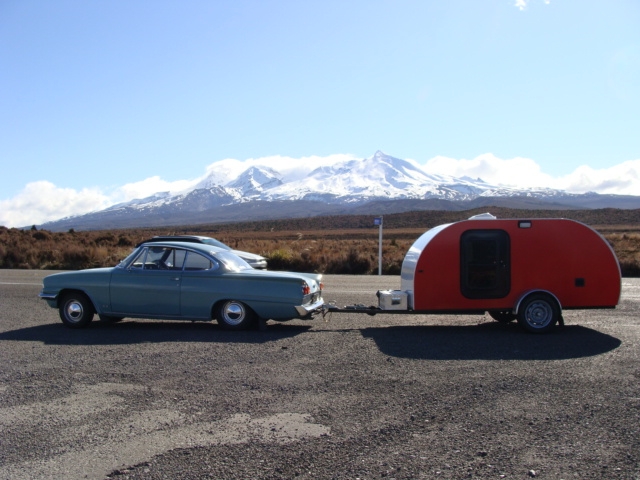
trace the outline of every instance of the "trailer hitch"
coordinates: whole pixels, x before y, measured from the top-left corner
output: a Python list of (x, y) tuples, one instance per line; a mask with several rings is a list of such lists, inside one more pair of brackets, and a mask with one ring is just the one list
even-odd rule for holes
[(383, 310), (376, 306), (368, 306), (361, 304), (348, 305), (341, 308), (336, 306), (335, 302), (330, 302), (322, 305), (322, 314), (324, 319), (328, 315), (332, 314), (333, 312), (337, 312), (346, 313), (351, 312), (366, 313), (372, 317)]

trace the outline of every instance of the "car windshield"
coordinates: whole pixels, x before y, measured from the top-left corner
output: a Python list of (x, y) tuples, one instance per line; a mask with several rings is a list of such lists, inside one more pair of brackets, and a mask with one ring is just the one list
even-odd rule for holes
[(119, 262), (116, 266), (120, 268), (124, 268), (128, 264), (139, 251), (138, 247), (137, 249), (136, 247), (129, 255)]
[(211, 252), (212, 257), (213, 256), (223, 264), (224, 264), (227, 270), (234, 271), (239, 271), (253, 268), (245, 261), (241, 258), (234, 254), (226, 251), (217, 251), (215, 252)]
[(225, 249), (226, 250), (231, 250), (231, 248), (225, 244), (213, 238), (201, 238), (201, 241), (206, 244), (214, 246)]

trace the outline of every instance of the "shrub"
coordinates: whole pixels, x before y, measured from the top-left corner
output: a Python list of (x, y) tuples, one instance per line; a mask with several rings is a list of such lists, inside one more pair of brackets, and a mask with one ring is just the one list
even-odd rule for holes
[(623, 277), (640, 277), (640, 262), (636, 260), (628, 260), (622, 261), (620, 263), (621, 272)]
[(64, 269), (75, 270), (84, 268), (89, 262), (89, 254), (87, 249), (78, 245), (72, 244), (66, 246), (62, 253), (62, 263), (61, 267)]
[(326, 273), (335, 274), (352, 274), (354, 275), (371, 273), (372, 267), (372, 260), (361, 254), (355, 247), (351, 247), (347, 254), (329, 262), (326, 269)]
[(279, 249), (272, 252), (266, 256), (268, 263), (269, 269), (276, 270), (287, 270), (292, 262), (293, 253), (289, 250), (283, 249)]
[(33, 238), (39, 241), (48, 240), (52, 239), (51, 238), (51, 234), (49, 232), (45, 231), (34, 231), (32, 235)]

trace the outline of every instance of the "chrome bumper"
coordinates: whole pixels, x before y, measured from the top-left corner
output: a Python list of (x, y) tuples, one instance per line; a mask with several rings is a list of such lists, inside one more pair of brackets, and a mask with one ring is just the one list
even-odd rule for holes
[(38, 297), (46, 301), (49, 306), (53, 308), (57, 308), (57, 300), (58, 294), (45, 293), (41, 292), (38, 295)]
[(317, 301), (312, 304), (306, 305), (295, 306), (295, 307), (300, 319), (311, 318), (316, 314), (320, 313), (324, 304), (324, 300), (320, 296)]

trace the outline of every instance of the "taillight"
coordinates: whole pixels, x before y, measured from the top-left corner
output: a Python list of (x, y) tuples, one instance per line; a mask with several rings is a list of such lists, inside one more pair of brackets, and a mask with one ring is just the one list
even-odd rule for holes
[(324, 284), (323, 282), (319, 282), (319, 288), (321, 291), (324, 290)]
[(307, 283), (303, 281), (302, 286), (302, 291), (303, 295), (307, 295), (311, 293), (311, 289)]

